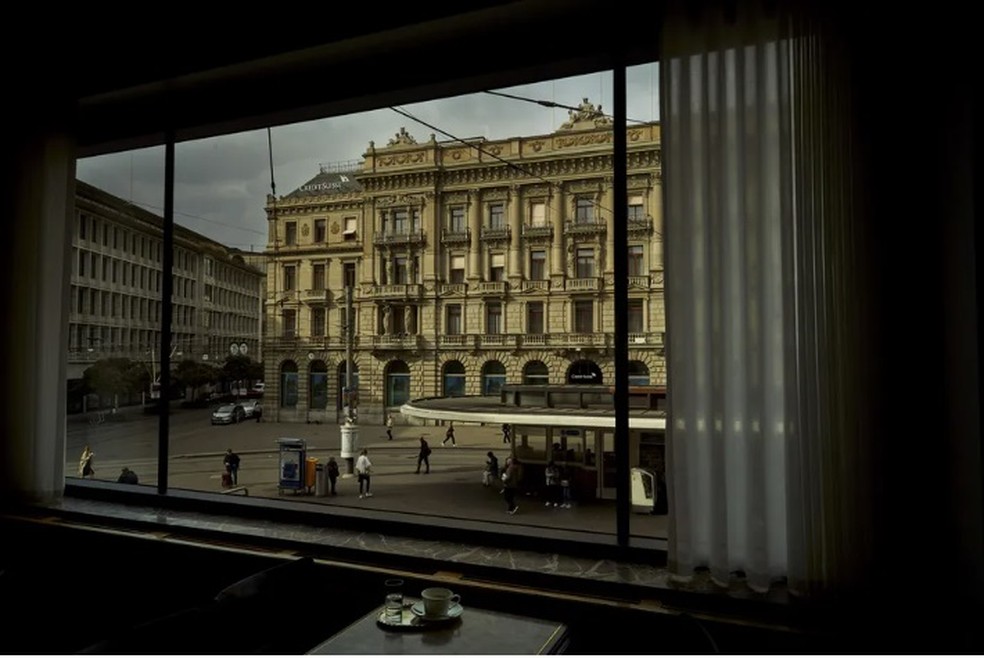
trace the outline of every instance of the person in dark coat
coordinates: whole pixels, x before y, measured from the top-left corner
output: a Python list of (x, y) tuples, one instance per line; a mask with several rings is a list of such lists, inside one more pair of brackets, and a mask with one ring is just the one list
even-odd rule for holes
[(339, 476), (339, 468), (334, 456), (328, 458), (328, 461), (326, 467), (326, 472), (329, 482), (329, 489), (330, 495), (336, 495), (336, 482)]
[(421, 435), (420, 440), (420, 446), (418, 456), (416, 473), (419, 474), (421, 465), (423, 463), (426, 467), (425, 474), (429, 473), (430, 466), (429, 465), (429, 457), (431, 450), (425, 438)]

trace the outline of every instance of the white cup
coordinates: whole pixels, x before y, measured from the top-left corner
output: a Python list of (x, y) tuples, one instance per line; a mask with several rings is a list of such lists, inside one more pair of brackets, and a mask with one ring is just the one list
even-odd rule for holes
[(442, 617), (447, 616), (452, 604), (460, 602), (460, 595), (454, 593), (446, 588), (434, 587), (425, 589), (421, 593), (425, 615), (429, 617)]

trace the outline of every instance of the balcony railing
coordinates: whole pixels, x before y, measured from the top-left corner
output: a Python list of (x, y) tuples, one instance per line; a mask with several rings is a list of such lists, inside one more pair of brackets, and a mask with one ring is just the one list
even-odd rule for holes
[(650, 277), (647, 275), (643, 275), (639, 276), (628, 276), (628, 283), (629, 287), (636, 287), (641, 288), (648, 289), (650, 285)]
[(511, 232), (510, 227), (506, 226), (500, 227), (482, 227), (481, 232), (481, 240), (485, 241), (498, 240), (509, 240), (511, 237)]
[(522, 226), (522, 236), (528, 238), (535, 238), (539, 237), (552, 238), (553, 234), (553, 226), (549, 224), (535, 225), (529, 225), (527, 224)]
[(469, 228), (465, 228), (463, 229), (446, 229), (442, 230), (441, 239), (442, 244), (448, 245), (455, 244), (466, 244), (470, 243), (471, 233)]
[(516, 345), (517, 336), (514, 334), (484, 334), (479, 336), (479, 341), (480, 347), (511, 347)]
[(588, 221), (577, 221), (567, 220), (565, 224), (565, 234), (570, 235), (594, 235), (606, 232), (606, 223), (603, 221), (592, 220)]
[(425, 243), (426, 237), (424, 231), (420, 230), (416, 231), (378, 233), (374, 235), (373, 241), (375, 245), (380, 246), (398, 245), (421, 244)]
[(422, 284), (396, 284), (380, 285), (374, 286), (372, 296), (376, 299), (404, 299), (419, 298), (422, 294)]
[(475, 335), (461, 334), (442, 335), (439, 336), (439, 344), (443, 347), (454, 347), (463, 348), (474, 347), (476, 339)]
[(318, 301), (323, 302), (328, 302), (331, 298), (331, 294), (329, 290), (325, 289), (308, 289), (301, 292), (301, 300), (307, 302), (314, 302)]
[(504, 281), (492, 281), (490, 282), (480, 282), (476, 284), (476, 293), (484, 295), (505, 295), (508, 289), (508, 282)]
[(528, 291), (549, 291), (550, 287), (550, 280), (526, 280), (521, 283), (521, 290), (525, 292)]
[(419, 348), (421, 339), (420, 335), (414, 334), (395, 334), (391, 335), (379, 335), (371, 337), (374, 349), (401, 350), (414, 350)]
[(630, 235), (635, 235), (652, 232), (653, 228), (653, 220), (651, 216), (644, 217), (628, 218), (627, 223), (627, 230)]
[(582, 292), (587, 291), (597, 291), (601, 289), (602, 285), (602, 279), (599, 277), (590, 277), (584, 278), (569, 279), (565, 281), (565, 290)]
[(444, 295), (464, 295), (468, 287), (466, 283), (446, 283), (444, 284), (440, 284), (439, 290), (439, 294)]

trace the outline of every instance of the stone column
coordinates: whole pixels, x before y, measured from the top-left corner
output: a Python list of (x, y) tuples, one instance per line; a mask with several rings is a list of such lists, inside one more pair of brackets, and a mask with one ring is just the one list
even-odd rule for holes
[(484, 280), (484, 275), (482, 271), (481, 246), (481, 206), (479, 189), (469, 190), (468, 223), (471, 234), (471, 240), (469, 254), (469, 268), (467, 276), (468, 280), (474, 282)]
[(606, 226), (604, 274), (612, 274), (614, 270), (614, 261), (616, 257), (614, 241), (614, 226), (615, 204), (620, 203), (627, 204), (625, 189), (616, 193), (613, 187), (613, 179), (609, 177), (605, 179), (601, 212), (603, 216)]
[(662, 187), (661, 182), (657, 180), (646, 196), (646, 211), (653, 217), (653, 230), (650, 245), (650, 259), (649, 270), (654, 271), (663, 271), (663, 220), (662, 197)]
[(421, 213), (421, 221), (426, 234), (426, 239), (431, 249), (425, 249), (421, 257), (422, 283), (430, 285), (439, 280), (441, 271), (440, 264), (442, 247), (440, 242), (441, 228), (439, 219), (438, 196), (433, 192), (428, 192), (424, 194), (425, 200)]
[(566, 197), (562, 185), (552, 188), (549, 207), (550, 218), (553, 228), (553, 235), (551, 247), (550, 268), (551, 277), (554, 281), (554, 287), (563, 280), (563, 275), (565, 271), (564, 229), (564, 219), (567, 212), (566, 203)]
[(509, 246), (508, 269), (508, 278), (513, 289), (517, 287), (523, 275), (521, 219), (521, 211), (522, 201), (521, 188), (517, 186), (510, 187), (508, 206), (508, 221), (511, 233)]

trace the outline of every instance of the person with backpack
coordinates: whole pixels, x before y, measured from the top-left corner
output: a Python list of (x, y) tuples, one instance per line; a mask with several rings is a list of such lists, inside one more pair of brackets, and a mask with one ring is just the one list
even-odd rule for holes
[(426, 467), (425, 474), (428, 474), (430, 469), (429, 460), (429, 455), (431, 454), (431, 450), (425, 438), (421, 435), (420, 440), (420, 446), (418, 456), (416, 473), (419, 474), (421, 465), (423, 463)]
[(336, 482), (339, 476), (339, 468), (335, 459), (332, 455), (328, 460), (326, 467), (326, 472), (329, 482), (329, 489), (330, 495), (336, 495)]

